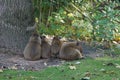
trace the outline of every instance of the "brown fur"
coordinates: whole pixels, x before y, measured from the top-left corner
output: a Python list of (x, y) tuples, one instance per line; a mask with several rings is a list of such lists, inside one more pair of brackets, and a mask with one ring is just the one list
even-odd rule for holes
[(29, 41), (26, 46), (23, 53), (25, 59), (30, 60), (36, 60), (40, 59), (41, 55), (41, 39), (37, 33), (33, 33), (29, 40)]
[(68, 42), (64, 43), (61, 47), (59, 55), (59, 58), (66, 60), (73, 60), (83, 58), (82, 51), (82, 47), (81, 47), (79, 42)]
[(47, 38), (45, 36), (41, 36), (42, 43), (41, 46), (42, 58), (50, 58), (51, 56), (50, 48), (50, 44), (47, 42)]
[(83, 52), (83, 50), (81, 45), (80, 42), (77, 42), (76, 47), (82, 54)]
[(54, 36), (51, 44), (51, 49), (52, 57), (57, 57), (58, 55), (62, 44), (60, 40), (56, 35), (55, 38)]

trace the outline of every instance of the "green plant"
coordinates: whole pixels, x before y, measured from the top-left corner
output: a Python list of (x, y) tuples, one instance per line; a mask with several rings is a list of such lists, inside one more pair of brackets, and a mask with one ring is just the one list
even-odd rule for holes
[[(39, 1), (38, 3), (36, 1), (35, 8), (37, 8), (38, 12), (37, 10), (36, 13), (39, 12), (39, 15), (36, 17), (39, 17), (40, 22), (39, 26), (40, 26), (39, 30), (40, 34), (42, 34), (57, 35), (64, 36), (70, 38), (77, 39), (92, 40), (103, 41), (105, 40), (110, 41), (114, 39), (116, 34), (120, 33), (120, 24), (119, 26), (120, 20), (120, 11), (118, 7), (120, 6), (118, 1), (106, 0), (97, 0), (99, 1), (93, 0), (88, 1), (86, 0), (73, 0), (67, 1), (69, 0), (63, 1), (64, 0), (58, 1), (54, 0), (45, 2), (44, 0), (35, 0), (38, 1)], [(57, 5), (57, 8), (54, 8), (55, 5)], [(40, 12), (39, 10), (38, 8), (40, 8)], [(40, 17), (40, 15), (42, 16), (44, 17)], [(59, 3), (59, 5), (56, 4)], [(49, 9), (48, 7), (49, 5)], [(63, 3), (65, 4), (62, 4)]]
[[(94, 25), (97, 27), (94, 28), (96, 39), (101, 39), (108, 40), (109, 41), (114, 39), (115, 38), (114, 34), (119, 32), (118, 29), (120, 27), (118, 22), (115, 21), (118, 20), (119, 20), (120, 16), (119, 14), (120, 12), (119, 10), (115, 10), (114, 8), (117, 3), (113, 2), (109, 2), (109, 4), (108, 4), (101, 8), (103, 9), (99, 10), (100, 8), (100, 4), (97, 8), (97, 10), (95, 15), (93, 15), (93, 17), (95, 21)], [(102, 1), (101, 4), (103, 3)]]

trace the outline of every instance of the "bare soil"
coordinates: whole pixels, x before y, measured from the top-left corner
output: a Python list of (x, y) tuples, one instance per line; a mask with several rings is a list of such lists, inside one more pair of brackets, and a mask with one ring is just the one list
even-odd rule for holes
[(31, 61), (25, 60), (23, 56), (22, 55), (18, 55), (7, 53), (8, 54), (4, 53), (0, 53), (0, 68), (5, 69), (15, 69), (30, 70), (39, 70), (45, 68), (49, 66), (57, 66), (64, 62), (64, 61), (57, 59), (42, 59), (35, 61)]
[[(12, 53), (11, 51), (4, 49), (0, 48), (0, 68), (3, 69), (13, 69), (28, 70), (40, 70), (49, 66), (58, 66), (65, 62), (64, 60), (56, 59), (42, 59), (35, 61), (31, 61), (25, 60), (22, 53)], [(89, 46), (82, 42), (81, 44), (83, 48), (83, 52), (85, 56), (88, 56), (93, 58), (97, 57), (101, 57), (104, 56), (104, 50), (98, 48), (94, 48), (90, 46)]]

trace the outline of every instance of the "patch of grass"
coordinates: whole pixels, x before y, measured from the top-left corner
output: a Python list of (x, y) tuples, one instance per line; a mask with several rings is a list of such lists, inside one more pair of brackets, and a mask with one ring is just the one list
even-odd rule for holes
[[(0, 73), (0, 80), (81, 80), (81, 78), (88, 77), (90, 77), (90, 80), (120, 80), (119, 71), (120, 73), (120, 68), (116, 68), (116, 65), (115, 64), (119, 65), (120, 63), (120, 58), (116, 58), (104, 57), (105, 58), (101, 58), (93, 59), (88, 58), (81, 60), (69, 61), (62, 65), (57, 67), (49, 67), (45, 69), (38, 71), (31, 71), (15, 70), (4, 70), (4, 71)], [(76, 68), (77, 69), (72, 69), (68, 68), (71, 66), (75, 66)], [(76, 64), (76, 62), (81, 62), (78, 64)], [(106, 64), (110, 64), (109, 63), (114, 65), (108, 65)]]

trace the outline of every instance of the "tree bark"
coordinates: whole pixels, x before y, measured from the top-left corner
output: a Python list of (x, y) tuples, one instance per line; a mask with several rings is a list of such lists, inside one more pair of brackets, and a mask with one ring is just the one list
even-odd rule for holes
[(9, 50), (13, 52), (18, 52), (18, 50), (21, 54), (22, 53), (25, 46), (28, 41), (29, 37), (31, 33), (32, 32), (28, 32), (27, 33), (26, 28), (32, 26), (34, 24), (33, 17), (32, 1), (33, 0), (0, 0), (0, 49), (3, 48)]

